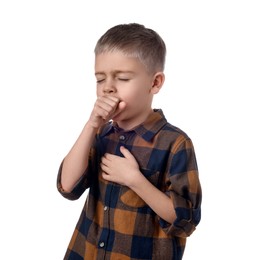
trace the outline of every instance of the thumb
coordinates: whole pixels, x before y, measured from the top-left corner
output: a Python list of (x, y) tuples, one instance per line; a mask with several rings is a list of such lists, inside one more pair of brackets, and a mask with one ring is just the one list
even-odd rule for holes
[(126, 106), (126, 103), (123, 101), (121, 101), (118, 105), (114, 114), (113, 113), (113, 117), (117, 116), (120, 112), (124, 110)]
[(118, 109), (120, 112), (126, 107), (126, 103), (123, 101), (121, 101), (118, 105)]
[(135, 159), (133, 155), (132, 155), (128, 149), (123, 146), (120, 147), (120, 152), (122, 153), (125, 158), (131, 159), (131, 158)]

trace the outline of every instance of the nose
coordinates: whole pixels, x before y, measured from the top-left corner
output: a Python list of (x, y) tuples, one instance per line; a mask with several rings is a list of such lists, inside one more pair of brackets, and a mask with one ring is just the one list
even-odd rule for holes
[(104, 94), (111, 94), (116, 93), (116, 88), (114, 84), (113, 85), (113, 81), (107, 80), (107, 81), (103, 86), (103, 90)]

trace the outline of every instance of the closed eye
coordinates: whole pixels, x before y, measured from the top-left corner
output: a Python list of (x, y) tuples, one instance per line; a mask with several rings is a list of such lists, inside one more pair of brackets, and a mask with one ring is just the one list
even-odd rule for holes
[(104, 79), (100, 79), (96, 81), (97, 84), (101, 83), (105, 80)]

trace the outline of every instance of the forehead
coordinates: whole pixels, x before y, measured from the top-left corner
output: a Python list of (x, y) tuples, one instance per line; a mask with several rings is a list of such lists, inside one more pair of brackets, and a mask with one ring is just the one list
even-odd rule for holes
[(95, 57), (95, 72), (101, 72), (114, 70), (112, 71), (131, 71), (133, 72), (142, 70), (146, 70), (144, 65), (142, 64), (138, 58), (129, 56), (120, 51), (115, 51), (111, 52), (106, 52), (98, 54)]

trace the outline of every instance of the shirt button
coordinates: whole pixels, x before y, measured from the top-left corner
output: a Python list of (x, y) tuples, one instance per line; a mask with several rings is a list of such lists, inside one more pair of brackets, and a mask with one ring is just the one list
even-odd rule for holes
[(105, 245), (105, 243), (104, 242), (100, 242), (99, 245), (102, 249)]
[(104, 211), (107, 211), (108, 207), (106, 206), (104, 206)]
[(120, 141), (124, 141), (125, 140), (125, 136), (124, 135), (120, 135), (119, 138)]

